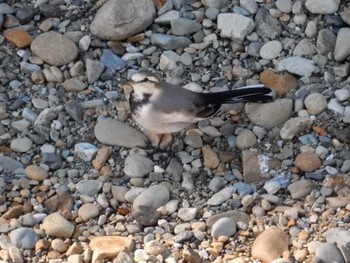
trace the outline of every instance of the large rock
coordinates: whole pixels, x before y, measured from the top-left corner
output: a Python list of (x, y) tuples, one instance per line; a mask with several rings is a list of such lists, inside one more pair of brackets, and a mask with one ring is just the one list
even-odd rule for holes
[(111, 119), (107, 119), (105, 120), (99, 121), (96, 125), (94, 130), (96, 138), (102, 143), (109, 145), (126, 147), (130, 148), (139, 146), (140, 147), (145, 147), (147, 143), (147, 138), (140, 132), (134, 129), (128, 125), (124, 123), (117, 120)]
[(336, 40), (334, 52), (334, 59), (337, 61), (342, 61), (346, 59), (350, 54), (350, 28), (343, 28), (339, 30)]
[(100, 8), (91, 24), (90, 29), (92, 34), (102, 39), (113, 40), (123, 40), (142, 31), (152, 24), (155, 16), (155, 8), (152, 0), (110, 0)]
[(67, 37), (59, 33), (49, 31), (51, 32), (44, 33), (35, 38), (31, 44), (31, 51), (40, 58), (44, 61), (51, 65), (58, 66), (70, 63), (76, 58), (78, 54), (78, 50), (76, 45)]

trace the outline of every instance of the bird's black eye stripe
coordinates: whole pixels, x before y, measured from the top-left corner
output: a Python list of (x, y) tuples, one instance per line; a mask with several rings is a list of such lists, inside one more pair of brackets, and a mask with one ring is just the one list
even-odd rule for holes
[(152, 94), (150, 93), (143, 93), (143, 97), (141, 102), (144, 103), (145, 103), (149, 102), (149, 98), (150, 98)]

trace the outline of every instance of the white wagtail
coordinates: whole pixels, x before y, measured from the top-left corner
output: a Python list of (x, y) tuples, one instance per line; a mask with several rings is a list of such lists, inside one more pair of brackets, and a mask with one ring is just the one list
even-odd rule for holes
[(271, 101), (274, 97), (270, 89), (261, 84), (254, 85), (227, 91), (211, 93), (199, 93), (183, 88), (180, 86), (171, 84), (161, 80), (154, 74), (147, 72), (139, 72), (132, 75), (131, 79), (128, 83), (132, 88), (129, 98), (129, 103), (131, 112), (135, 120), (145, 129), (156, 134), (167, 134), (180, 131), (192, 124), (212, 116), (220, 110), (222, 104), (229, 104), (243, 102), (264, 102)]

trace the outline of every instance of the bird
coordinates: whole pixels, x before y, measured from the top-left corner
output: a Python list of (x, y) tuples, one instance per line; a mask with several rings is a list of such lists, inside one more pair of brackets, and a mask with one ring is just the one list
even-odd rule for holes
[(253, 85), (226, 91), (207, 93), (203, 93), (195, 92), (177, 85), (169, 83), (159, 78), (156, 74), (146, 71), (141, 71), (133, 74), (130, 79), (126, 84), (131, 86), (132, 89), (129, 95), (129, 105), (132, 116), (138, 124), (148, 131), (158, 135), (176, 133), (188, 127), (192, 124), (211, 117), (217, 113), (223, 104), (228, 104), (244, 102), (266, 102), (274, 100), (274, 92), (262, 84)]

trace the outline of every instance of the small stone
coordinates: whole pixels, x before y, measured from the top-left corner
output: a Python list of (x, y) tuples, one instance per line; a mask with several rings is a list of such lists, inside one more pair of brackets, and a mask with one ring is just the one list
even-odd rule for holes
[(293, 55), (296, 56), (309, 56), (313, 55), (316, 51), (313, 43), (308, 39), (302, 39), (296, 46), (293, 51)]
[(224, 178), (218, 176), (214, 176), (216, 177), (212, 178), (208, 186), (209, 189), (214, 192), (218, 192), (225, 183), (225, 182)]
[(115, 54), (110, 50), (106, 49), (104, 49), (102, 55), (100, 59), (101, 62), (105, 67), (114, 71), (117, 71), (124, 68), (126, 65), (125, 61)]
[(60, 253), (63, 253), (67, 251), (68, 247), (67, 245), (63, 240), (59, 239), (54, 239), (53, 241), (52, 239), (51, 245), (52, 249)]
[(90, 242), (89, 246), (92, 251), (93, 251), (92, 262), (99, 262), (104, 260), (105, 259), (111, 259), (115, 258), (118, 254), (124, 251), (125, 252), (131, 252), (134, 248), (134, 243), (130, 238), (118, 236), (102, 236), (98, 237), (94, 237)]
[(280, 36), (282, 32), (282, 28), (281, 24), (278, 19), (275, 18), (270, 15), (268, 11), (263, 8), (259, 8), (255, 17), (255, 26), (257, 34), (263, 38), (266, 38), (275, 39)]
[[(254, 23), (251, 19), (239, 14), (229, 13), (221, 13), (218, 15), (217, 22), (217, 26), (220, 31), (220, 36), (224, 38), (229, 38), (235, 41), (242, 42), (248, 34), (249, 34), (253, 31), (254, 27)], [(238, 25), (240, 26), (235, 26)]]
[(160, 217), (160, 213), (154, 208), (150, 206), (146, 206), (140, 205), (136, 207), (133, 213), (133, 215), (136, 221), (140, 224), (144, 226), (153, 226), (157, 224), (158, 220)]
[(136, 154), (131, 154), (125, 159), (124, 172), (128, 177), (137, 178), (141, 178), (147, 175), (151, 172), (153, 171), (153, 161), (142, 155)]
[(264, 262), (271, 262), (275, 259), (282, 257), (283, 252), (288, 250), (288, 235), (281, 230), (272, 228), (269, 228), (260, 234), (255, 240), (252, 247), (252, 255), (256, 258), (261, 260)]
[(265, 43), (261, 48), (260, 51), (260, 55), (263, 59), (270, 60), (277, 58), (282, 50), (282, 45), (279, 41), (275, 40)]
[(231, 198), (233, 193), (234, 193), (235, 189), (233, 187), (229, 186), (230, 187), (227, 187), (214, 194), (209, 200), (208, 198), (207, 205), (214, 206), (216, 206), (221, 204), (226, 201), (230, 198)]
[(182, 18), (177, 18), (179, 19), (174, 19), (170, 20), (171, 28), (173, 34), (175, 35), (182, 36), (187, 35), (198, 32), (202, 27), (198, 22)]
[(290, 57), (282, 59), (278, 62), (277, 66), (277, 70), (279, 71), (283, 71), (285, 70), (291, 73), (296, 74), (300, 76), (311, 77), (312, 73), (317, 71), (314, 61), (300, 57), (294, 56), (295, 57)]
[(180, 208), (178, 212), (178, 217), (182, 219), (184, 221), (189, 222), (187, 221), (192, 221), (195, 217), (197, 213), (197, 208)]
[(11, 31), (7, 34), (5, 36), (6, 39), (17, 47), (21, 48), (29, 46), (32, 42), (33, 41), (33, 37), (28, 33), (27, 32), (20, 29), (16, 29)]
[(65, 90), (69, 92), (79, 92), (85, 89), (86, 89), (87, 85), (83, 82), (77, 78), (73, 78), (71, 79), (65, 80), (62, 84)]
[(103, 147), (99, 149), (98, 150), (95, 158), (92, 162), (93, 167), (97, 170), (100, 170), (105, 164), (109, 157), (111, 153), (111, 148), (107, 147)]
[(299, 199), (303, 198), (308, 195), (311, 191), (312, 189), (312, 185), (311, 181), (302, 179), (293, 183), (288, 186), (288, 191), (289, 191), (292, 198), (295, 199)]
[(76, 185), (76, 187), (79, 193), (83, 194), (81, 195), (93, 196), (97, 194), (101, 189), (103, 184), (102, 181), (98, 180), (80, 180)]
[(215, 238), (217, 238), (221, 236), (225, 236), (230, 237), (234, 235), (236, 233), (237, 229), (235, 222), (230, 218), (224, 217), (215, 222), (211, 230), (211, 236)]
[(327, 105), (327, 109), (331, 110), (341, 115), (343, 115), (345, 110), (345, 107), (340, 104), (336, 98), (334, 98), (330, 100)]
[[(133, 205), (134, 209), (139, 206), (150, 206), (156, 209), (163, 205), (167, 202), (169, 201), (170, 194), (168, 188), (162, 185), (153, 185), (142, 192), (136, 197), (133, 203)], [(157, 192), (157, 195), (153, 194)]]
[(138, 146), (141, 147), (145, 147), (147, 140), (145, 136), (140, 132), (134, 129), (128, 125), (122, 122), (112, 119), (107, 119), (105, 120), (99, 121), (96, 125), (94, 130), (97, 140), (105, 144), (115, 146), (115, 145), (130, 148)]
[(11, 239), (11, 243), (20, 249), (33, 249), (35, 245), (35, 244), (39, 238), (37, 234), (35, 233), (33, 229), (29, 228), (21, 227), (12, 231), (9, 235), (10, 239)]
[(72, 62), (76, 57), (78, 53), (78, 50), (76, 46), (71, 40), (57, 32), (49, 31), (51, 32), (44, 33), (40, 35), (33, 40), (31, 44), (31, 51), (40, 58), (46, 62), (51, 65), (60, 66)]
[(281, 12), (286, 13), (290, 13), (292, 10), (292, 1), (290, 0), (277, 0), (276, 2), (276, 6)]
[(88, 203), (81, 206), (78, 211), (78, 216), (85, 222), (89, 220), (98, 216), (99, 215), (99, 211), (98, 207), (94, 204), (90, 203)]
[(207, 167), (211, 169), (213, 169), (217, 168), (220, 162), (220, 161), (217, 155), (210, 147), (210, 146), (207, 145), (202, 147), (203, 158), (204, 160), (204, 166)]
[(75, 227), (72, 223), (65, 219), (61, 214), (56, 212), (49, 215), (44, 219), (42, 224), (42, 228), (45, 232), (48, 235), (56, 237), (69, 238), (71, 237), (74, 231)]
[(299, 86), (298, 80), (292, 75), (287, 73), (282, 74), (278, 74), (274, 72), (271, 70), (264, 70), (260, 75), (260, 81), (267, 87), (277, 92), (277, 94), (281, 96), (286, 95), (289, 91), (293, 89), (297, 89)]
[(79, 143), (74, 145), (74, 151), (77, 156), (83, 160), (88, 162), (92, 160), (95, 155), (97, 151), (97, 147), (89, 143)]
[(25, 172), (26, 175), (29, 179), (37, 181), (43, 181), (48, 178), (48, 174), (46, 170), (43, 168), (39, 166), (35, 165), (30, 165), (26, 167)]
[(346, 59), (350, 54), (350, 44), (349, 46), (350, 40), (350, 28), (341, 28), (338, 33), (336, 40), (334, 52), (334, 59), (337, 61), (342, 61)]
[(104, 64), (99, 61), (92, 59), (88, 58), (86, 61), (86, 74), (88, 79), (88, 83), (91, 84), (98, 80), (105, 68)]
[(186, 37), (182, 36), (174, 36), (163, 34), (152, 34), (151, 39), (151, 43), (154, 45), (159, 46), (164, 49), (169, 50), (173, 50), (186, 47), (191, 44), (191, 40)]
[(321, 243), (316, 249), (315, 254), (317, 258), (323, 262), (332, 262), (345, 263), (341, 253), (335, 243)]
[(318, 93), (310, 93), (305, 99), (304, 103), (306, 108), (310, 114), (312, 114), (317, 115), (323, 112), (327, 107), (327, 101), (325, 97), (322, 94)]
[(255, 145), (257, 140), (257, 139), (255, 135), (251, 130), (247, 129), (243, 129), (238, 135), (237, 138), (237, 142), (236, 144), (237, 148), (242, 150), (245, 149), (249, 148)]
[(299, 153), (295, 160), (295, 165), (300, 169), (303, 171), (308, 172), (312, 172), (316, 170), (321, 166), (321, 162), (318, 155), (315, 153), (309, 152)]
[(16, 152), (23, 153), (27, 152), (31, 149), (33, 144), (32, 140), (27, 137), (25, 137), (21, 138), (13, 139), (10, 146), (12, 150)]
[(305, 2), (305, 6), (308, 10), (310, 12), (314, 14), (333, 14), (337, 12), (339, 7), (340, 1), (341, 0), (322, 0), (324, 1), (316, 0), (308, 0)]
[(320, 53), (324, 55), (331, 51), (333, 51), (335, 46), (336, 40), (336, 35), (329, 29), (321, 29), (318, 33), (317, 41), (316, 43), (317, 49)]
[(294, 138), (296, 135), (305, 130), (310, 128), (312, 124), (313, 123), (311, 119), (307, 117), (296, 117), (290, 119), (285, 123), (280, 131), (280, 135), (282, 139), (286, 140), (290, 140)]

